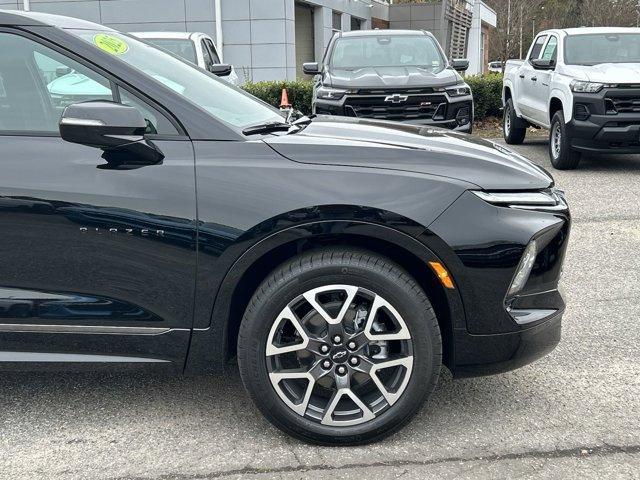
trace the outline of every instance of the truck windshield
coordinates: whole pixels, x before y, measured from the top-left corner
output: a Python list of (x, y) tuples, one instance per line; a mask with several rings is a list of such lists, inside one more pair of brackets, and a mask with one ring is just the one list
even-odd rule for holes
[(146, 37), (144, 40), (154, 45), (164, 49), (194, 64), (197, 64), (197, 58), (195, 46), (191, 40), (185, 39), (150, 38)]
[(234, 127), (241, 129), (251, 125), (273, 122), (284, 122), (284, 117), (275, 109), (239, 89), (196, 67), (192, 66), (165, 52), (130, 36), (113, 31), (68, 30), (72, 33), (94, 46), (108, 53), (143, 72), (207, 111), (220, 120)]
[(343, 37), (337, 39), (331, 53), (330, 66), (334, 69), (354, 70), (367, 67), (421, 67), (439, 71), (445, 68), (445, 61), (435, 41), (430, 37), (423, 35), (381, 36)]
[(565, 38), (565, 63), (572, 65), (594, 65), (606, 63), (640, 63), (640, 34), (635, 33), (623, 34), (584, 34), (569, 36)]

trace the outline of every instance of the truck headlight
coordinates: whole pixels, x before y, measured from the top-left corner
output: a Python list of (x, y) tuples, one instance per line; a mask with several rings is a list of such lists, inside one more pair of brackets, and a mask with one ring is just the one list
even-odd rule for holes
[(352, 90), (341, 89), (324, 86), (320, 86), (317, 90), (316, 95), (318, 99), (339, 100), (343, 98), (346, 94), (355, 92)]
[(451, 97), (455, 97), (466, 96), (471, 95), (471, 89), (467, 84), (463, 83), (463, 84), (456, 85), (449, 87), (436, 88), (435, 91), (445, 92)]
[(570, 85), (571, 91), (578, 93), (596, 93), (606, 87), (611, 87), (612, 85), (595, 82), (573, 80)]

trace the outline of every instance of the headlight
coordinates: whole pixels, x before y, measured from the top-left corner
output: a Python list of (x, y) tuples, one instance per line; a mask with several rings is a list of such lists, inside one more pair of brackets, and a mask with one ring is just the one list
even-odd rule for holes
[(349, 93), (353, 93), (352, 90), (339, 89), (325, 86), (320, 86), (317, 90), (316, 94), (318, 99), (337, 100), (342, 99), (345, 95)]
[(471, 191), (477, 196), (483, 200), (493, 205), (528, 210), (562, 211), (568, 208), (561, 191), (556, 189), (532, 192), (497, 192)]
[(613, 86), (612, 85), (594, 82), (583, 81), (573, 80), (570, 85), (572, 91), (579, 93), (597, 93), (604, 88)]
[(460, 84), (449, 87), (436, 88), (435, 91), (445, 92), (451, 97), (467, 96), (471, 94), (471, 88), (466, 84)]

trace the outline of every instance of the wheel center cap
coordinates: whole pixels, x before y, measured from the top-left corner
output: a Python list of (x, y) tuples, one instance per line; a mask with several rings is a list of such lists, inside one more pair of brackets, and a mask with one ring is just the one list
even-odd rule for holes
[(338, 348), (334, 348), (331, 354), (331, 358), (333, 362), (338, 364), (345, 363), (348, 359), (348, 352), (346, 348), (342, 347), (336, 347)]

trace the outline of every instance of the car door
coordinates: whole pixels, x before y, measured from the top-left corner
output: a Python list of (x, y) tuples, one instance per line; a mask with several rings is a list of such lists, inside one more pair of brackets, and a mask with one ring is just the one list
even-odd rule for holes
[[(542, 126), (548, 127), (550, 123), (549, 112), (549, 103), (551, 79), (554, 70), (547, 70), (535, 69), (535, 75), (537, 80), (533, 86), (531, 98), (532, 116), (536, 123)], [(558, 38), (554, 35), (549, 35), (546, 43), (539, 58), (543, 60), (551, 60), (556, 61), (557, 57)]]
[[(109, 77), (107, 72), (46, 41), (25, 32), (0, 28), (0, 160), (0, 340), (0, 363), (40, 362), (105, 364), (121, 363), (183, 366), (192, 327), (196, 263), (195, 244), (195, 187), (193, 147), (169, 112)], [(130, 104), (141, 111), (147, 122), (147, 137), (164, 153), (164, 161), (154, 165), (126, 168), (105, 163), (100, 150), (63, 141), (58, 133), (58, 122), (63, 109), (72, 102), (106, 100)]]
[(531, 64), (531, 60), (539, 58), (543, 47), (547, 39), (547, 34), (538, 36), (534, 42), (527, 59), (522, 65), (518, 73), (518, 77), (516, 81), (518, 82), (517, 95), (519, 107), (522, 115), (531, 120), (535, 119), (535, 92), (538, 81), (538, 73)]

